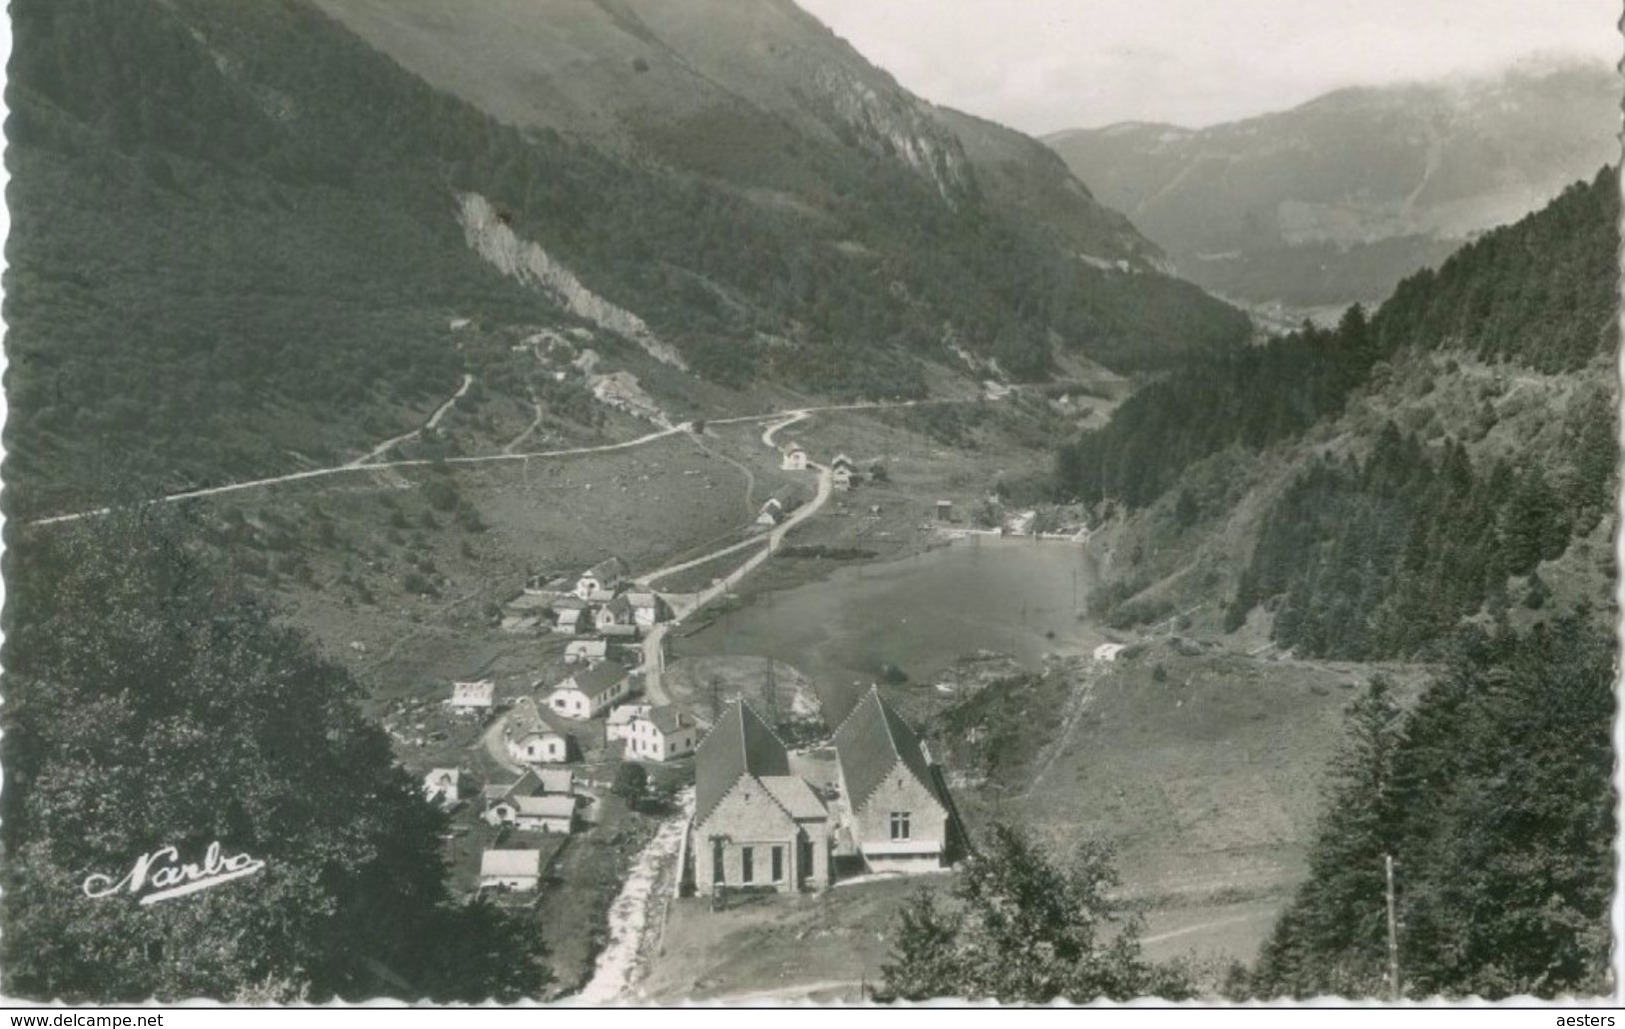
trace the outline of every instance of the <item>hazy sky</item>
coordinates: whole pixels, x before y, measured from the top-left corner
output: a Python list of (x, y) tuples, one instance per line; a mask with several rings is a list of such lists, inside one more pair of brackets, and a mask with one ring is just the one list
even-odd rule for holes
[(797, 0), (919, 96), (1036, 134), (1126, 120), (1166, 121), (1195, 127), (1292, 106), (1334, 88), (1485, 71), (1538, 52), (1582, 55), (1617, 63), (1620, 47), (1617, 0)]

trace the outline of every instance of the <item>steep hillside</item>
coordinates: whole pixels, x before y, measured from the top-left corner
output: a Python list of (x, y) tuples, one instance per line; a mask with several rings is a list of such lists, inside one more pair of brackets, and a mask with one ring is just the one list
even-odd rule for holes
[(1119, 208), (1174, 258), (1182, 274), (1219, 293), (1253, 304), (1303, 309), (1381, 300), (1403, 276), (1443, 258), (1464, 240), (1541, 207), (1571, 181), (1617, 159), (1620, 121), (1617, 76), (1607, 67), (1556, 63), (1488, 79), (1340, 90), (1290, 110), (1197, 130), (1142, 122), (1062, 132), (1046, 139), (1105, 202)]
[(1102, 537), (1111, 581), (1096, 598), (1097, 608), (1122, 626), (1205, 603), (1214, 630), (1261, 633), (1283, 647), (1320, 656), (1363, 659), (1421, 654), (1468, 616), (1534, 621), (1583, 601), (1596, 610), (1608, 604), (1613, 569), (1606, 559), (1615, 461), (1615, 280), (1619, 187), (1612, 171), (1570, 189), (1543, 211), (1470, 245), (1440, 268), (1408, 279), (1369, 321), (1356, 309), (1332, 332), (1308, 330), (1228, 360), (1169, 377), (1128, 400), (1107, 427), (1064, 448), (1057, 465), (1063, 492), (1122, 512)]
[[(441, 0), (315, 0), (325, 9), (425, 79), (511, 124), (570, 133), (616, 151), (643, 154), (751, 188), (782, 190), (815, 204), (830, 190), (827, 162), (847, 163), (840, 150), (850, 146), (908, 169), (953, 203), (984, 193), (1001, 206), (1038, 213), (1090, 258), (1150, 268), (1159, 255), (1122, 216), (1101, 206), (1045, 147), (1013, 131), (933, 106), (917, 98), (790, 0), (705, 0), (677, 5), (651, 0), (514, 0), (472, 6)], [(1031, 209), (1037, 196), (1047, 198), (1040, 210)]]
[[(1247, 331), (1241, 314), (1137, 261), (1138, 235), (1077, 191), (1073, 199), (1105, 228), (1090, 263), (1032, 216), (987, 200), (957, 141), (924, 105), (884, 85), (854, 53), (832, 66), (858, 77), (814, 96), (809, 82), (766, 75), (759, 52), (710, 46), (705, 12), (642, 11), (674, 44), (783, 86), (774, 109), (694, 98), (698, 117), (738, 149), (718, 152), (698, 126), (658, 117), (674, 144), (697, 143), (729, 169), (763, 156), (762, 174), (724, 181), (711, 168), (575, 138), (532, 124), (517, 129), (424, 83), (304, 0), (246, 4), (215, 0), (23, 0), (13, 7), (17, 41), (10, 77), (11, 209), (7, 303), (11, 350), (9, 447), (12, 509), (47, 514), (117, 494), (169, 491), (341, 462), (421, 425), (472, 374), (481, 399), (519, 431), (539, 395), (546, 411), (576, 422), (543, 361), (515, 368), (512, 345), (538, 332), (586, 331), (605, 375), (652, 359), (673, 397), (724, 399), (662, 369), (684, 365), (708, 381), (746, 388), (764, 380), (830, 396), (918, 394), (943, 373), (982, 375), (990, 358), (1011, 376), (1044, 376), (1056, 358), (1078, 353), (1129, 370), (1237, 340)], [(575, 18), (531, 23), (557, 46), (586, 54), (600, 30), (621, 41), (629, 8), (577, 4), (593, 33), (572, 37)], [(823, 31), (791, 8), (764, 4), (757, 18), (795, 32)], [(594, 79), (566, 75), (583, 111), (617, 109), (589, 88)], [(469, 31), (485, 24), (483, 6), (431, 23)], [(670, 82), (657, 93), (675, 103), (688, 89)], [(485, 229), (470, 228), (472, 210), (487, 210)], [(523, 252), (531, 275), (504, 261)]]

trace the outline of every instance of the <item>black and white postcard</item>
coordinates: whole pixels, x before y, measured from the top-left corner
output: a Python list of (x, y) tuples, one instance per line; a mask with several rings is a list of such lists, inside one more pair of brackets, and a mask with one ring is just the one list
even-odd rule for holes
[(4, 638), (0, 651), (0, 994), (17, 1003), (760, 1005), (953, 1003), (1612, 1001), (1615, 957), (1621, 52), (1616, 0), (12, 0), (5, 125)]

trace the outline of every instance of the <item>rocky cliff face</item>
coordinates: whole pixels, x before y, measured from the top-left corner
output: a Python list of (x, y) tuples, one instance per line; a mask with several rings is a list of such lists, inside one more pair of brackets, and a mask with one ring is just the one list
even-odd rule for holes
[(475, 5), (447, 0), (315, 0), (319, 6), (432, 85), (456, 94), (511, 125), (557, 130), (619, 153), (648, 157), (747, 187), (780, 190), (815, 204), (827, 203), (828, 168), (848, 149), (910, 169), (952, 206), (978, 194), (1012, 213), (1038, 220), (1094, 256), (1150, 266), (1158, 252), (1126, 220), (1105, 209), (1044, 146), (1011, 130), (938, 109), (910, 93), (790, 0), (490, 0)]
[(486, 198), (472, 193), (460, 195), (458, 218), (470, 248), (506, 275), (542, 290), (562, 308), (602, 329), (615, 333), (637, 344), (653, 358), (685, 371), (688, 365), (677, 350), (657, 337), (640, 317), (598, 295), (583, 285), (570, 269), (555, 259), (536, 243), (520, 239)]

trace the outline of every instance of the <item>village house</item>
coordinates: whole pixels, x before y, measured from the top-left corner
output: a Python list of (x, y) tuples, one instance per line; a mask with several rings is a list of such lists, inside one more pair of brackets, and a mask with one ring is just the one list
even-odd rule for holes
[(841, 490), (850, 490), (856, 481), (856, 466), (850, 457), (843, 453), (835, 456), (831, 462), (831, 476), (833, 488)]
[(764, 503), (756, 520), (756, 524), (769, 527), (777, 525), (783, 516), (783, 504), (776, 498), (770, 498)]
[(425, 776), (423, 782), (423, 790), (425, 798), (431, 804), (439, 804), (444, 807), (451, 807), (459, 801), (459, 788), (460, 770), (456, 768), (433, 768)]
[(829, 814), (823, 802), (803, 779), (790, 773), (787, 753), (783, 744), (745, 701), (737, 699), (721, 716), (696, 749), (696, 805), (689, 851), (692, 856), (692, 878), (698, 892), (707, 895), (719, 888), (757, 887), (790, 893), (804, 888), (821, 889), (830, 883)]
[(606, 741), (611, 742), (628, 738), (632, 723), (649, 712), (652, 706), (646, 704), (621, 704), (612, 709), (606, 719)]
[(791, 443), (781, 451), (781, 469), (791, 471), (805, 471), (808, 466), (808, 459), (806, 451), (799, 444)]
[(949, 814), (947, 802), (938, 792), (937, 778), (919, 738), (881, 696), (877, 688), (872, 688), (840, 724), (834, 736), (841, 793), (847, 810), (843, 825), (869, 872), (917, 872), (941, 868), (946, 857)]
[(665, 604), (656, 593), (650, 590), (632, 590), (624, 594), (633, 611), (635, 625), (640, 628), (649, 628), (665, 620), (668, 614)]
[(535, 890), (539, 883), (541, 871), (540, 852), (535, 850), (487, 849), (482, 853), (480, 871), (480, 888), (485, 889), (509, 890), (523, 892)]
[(575, 585), (574, 593), (579, 598), (586, 601), (601, 602), (608, 601), (627, 579), (628, 569), (624, 562), (618, 557), (611, 557), (590, 568), (579, 577)]
[(607, 661), (589, 669), (574, 673), (553, 688), (548, 695), (548, 706), (553, 711), (570, 719), (583, 720), (594, 718), (631, 693), (631, 686), (626, 669), (614, 662)]
[[(568, 768), (553, 769), (529, 769), (511, 784), (487, 786), (482, 794), (486, 805), (482, 817), (491, 826), (510, 825), (527, 831), (570, 832), (579, 798), (575, 795), (573, 774)], [(543, 799), (549, 800), (544, 805), (535, 802)]]
[(574, 664), (583, 662), (592, 663), (603, 660), (607, 657), (608, 647), (607, 641), (600, 639), (590, 639), (586, 640), (573, 640), (566, 645), (564, 656), (565, 663)]
[(494, 824), (507, 824), (520, 831), (566, 834), (573, 832), (578, 799), (574, 795), (548, 794), (525, 795), (519, 794), (500, 800), (487, 811), (487, 820)]
[(587, 603), (576, 596), (565, 596), (555, 601), (553, 607), (555, 632), (566, 634), (576, 634), (583, 628), (592, 624), (591, 619), (586, 617)]
[(525, 696), (516, 701), (505, 726), (506, 748), (511, 760), (528, 764), (545, 763), (563, 763), (571, 759), (571, 736), (561, 728), (550, 724), (545, 713), (541, 711), (531, 697)]
[(511, 796), (520, 795), (532, 795), (541, 791), (541, 780), (536, 769), (526, 769), (515, 782), (503, 784), (487, 784), (482, 791), (482, 799), (484, 803), (484, 811), (482, 816), (490, 824), (498, 824), (500, 820), (492, 816), (491, 810), (495, 805)]
[(632, 606), (627, 596), (621, 594), (599, 607), (595, 615), (596, 628), (601, 633), (606, 633), (618, 626), (636, 626), (635, 618)]
[(647, 708), (643, 714), (633, 719), (628, 727), (626, 753), (628, 758), (660, 762), (689, 755), (694, 751), (698, 733), (697, 724), (693, 718), (672, 705)]
[(477, 715), (489, 712), (494, 705), (494, 682), (490, 680), (454, 682), (451, 696), (447, 702), (453, 714), (462, 715)]

